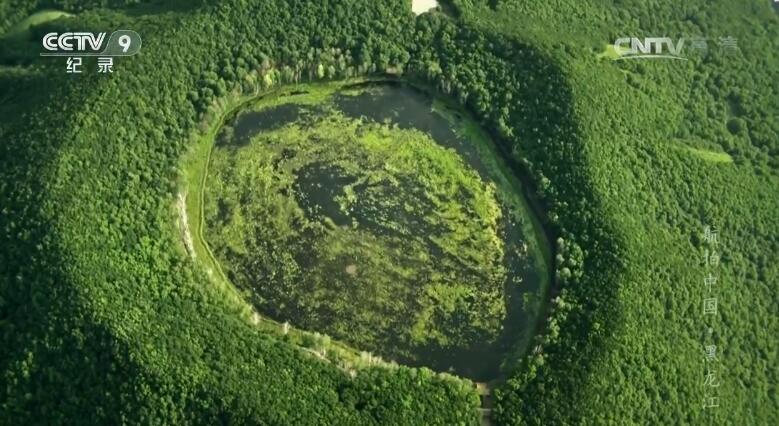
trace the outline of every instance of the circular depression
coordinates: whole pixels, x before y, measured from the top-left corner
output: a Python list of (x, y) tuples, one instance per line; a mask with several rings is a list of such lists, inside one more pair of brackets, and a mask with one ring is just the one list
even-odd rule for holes
[(356, 85), (320, 85), (306, 92), (264, 98), (237, 114), (220, 129), (211, 156), (204, 196), (205, 238), (228, 277), (261, 314), (306, 330), (320, 332), (364, 350), (413, 366), (425, 366), (482, 381), (495, 379), (506, 356), (524, 349), (535, 329), (539, 308), (548, 285), (547, 247), (538, 224), (521, 195), (520, 184), (485, 132), (456, 106), (400, 83), (372, 83)]

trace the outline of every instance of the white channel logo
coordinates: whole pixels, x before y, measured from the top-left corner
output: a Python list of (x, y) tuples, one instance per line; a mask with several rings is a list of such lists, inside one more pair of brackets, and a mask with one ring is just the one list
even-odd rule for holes
[(99, 52), (107, 33), (102, 32), (97, 34), (84, 32), (77, 32), (73, 33), (69, 32), (64, 34), (52, 33), (46, 34), (43, 39), (43, 47), (49, 51), (59, 51), (70, 52), (75, 50), (80, 52), (85, 51), (88, 44), (90, 50), (94, 52)]
[(58, 33), (54, 32), (46, 34), (42, 40), (43, 47), (46, 51), (40, 54), (43, 56), (130, 56), (139, 52), (141, 45), (141, 38), (137, 32), (130, 30), (117, 30), (112, 33), (106, 42), (106, 32), (93, 33), (89, 32), (72, 32)]
[(613, 60), (636, 59), (667, 59), (688, 60), (680, 55), (684, 46), (684, 39), (680, 39), (674, 44), (671, 38), (665, 37), (653, 37), (641, 39), (633, 37), (629, 38), (619, 38), (615, 41), (613, 47), (618, 56)]

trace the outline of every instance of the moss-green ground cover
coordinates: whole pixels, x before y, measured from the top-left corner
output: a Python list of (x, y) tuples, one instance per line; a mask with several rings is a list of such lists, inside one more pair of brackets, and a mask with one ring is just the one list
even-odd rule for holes
[[(261, 313), (311, 331), (318, 331), (393, 359), (468, 374), (478, 369), (464, 367), (464, 363), (500, 363), (496, 349), (506, 342), (502, 338), (522, 327), (508, 323), (511, 303), (527, 272), (537, 266), (541, 257), (535, 241), (523, 241), (521, 228), (528, 222), (512, 179), (507, 178), (485, 148), (473, 149), (481, 174), (453, 148), (437, 143), (429, 133), (388, 121), (379, 122), (340, 111), (334, 96), (324, 96), (322, 87), (302, 96), (268, 96), (221, 129), (212, 152), (205, 189), (205, 237), (229, 279), (236, 284)], [(325, 90), (331, 95), (358, 96), (370, 88), (337, 90), (333, 85)], [(477, 356), (490, 350), (494, 356), (484, 358)]]

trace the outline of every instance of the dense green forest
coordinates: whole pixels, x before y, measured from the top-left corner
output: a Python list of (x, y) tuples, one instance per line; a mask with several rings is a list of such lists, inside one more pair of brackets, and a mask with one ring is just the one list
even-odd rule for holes
[[(518, 375), (499, 397), (497, 418), (509, 423), (545, 424), (566, 422), (660, 424), (774, 424), (779, 414), (776, 380), (777, 324), (777, 187), (779, 83), (774, 75), (779, 68), (777, 15), (768, 2), (687, 2), (682, 5), (670, 2), (608, 1), (558, 2), (541, 7), (518, 1), (479, 2), (456, 1), (460, 18), (483, 30), (517, 38), (556, 58), (572, 91), (578, 131), (592, 193), (588, 198), (601, 204), (601, 214), (612, 225), (611, 236), (619, 244), (620, 276), (607, 287), (604, 281), (590, 281), (588, 271), (573, 292), (588, 305), (601, 305), (608, 299), (594, 289), (609, 289), (614, 305), (587, 309), (583, 315), (609, 311), (614, 323), (591, 322), (590, 338), (605, 336), (595, 345), (564, 345), (546, 351), (546, 358), (534, 376)], [(708, 38), (708, 49), (690, 61), (609, 61), (596, 55), (618, 37), (663, 35)], [(719, 278), (710, 294), (706, 287), (704, 228), (708, 225), (718, 229)], [(575, 326), (562, 325), (563, 340), (582, 341), (587, 328), (579, 320)], [(732, 163), (713, 162), (689, 148), (730, 155)], [(717, 315), (704, 315), (703, 300), (713, 295), (718, 299)], [(720, 36), (738, 39), (738, 50), (728, 51), (719, 46)], [(716, 364), (711, 364), (704, 354), (706, 345), (718, 348)], [(718, 395), (720, 408), (704, 409), (707, 395)], [(716, 371), (716, 391), (707, 382), (708, 371)]]
[[(209, 270), (188, 257), (176, 221), (175, 199), (185, 185), (182, 160), (236, 102), (288, 84), (386, 74), (422, 84), (462, 104), (498, 142), (515, 172), (533, 183), (532, 196), (555, 243), (553, 292), (531, 351), (518, 351), (504, 366), (504, 379), (495, 385), (491, 422), (501, 424), (779, 424), (779, 398), (777, 394), (779, 207), (779, 16), (768, 1), (687, 3), (598, 0), (545, 2), (458, 0), (444, 2), (444, 11), (414, 17), (408, 1), (261, 1), (183, 2), (19, 0), (0, 4), (0, 69), (0, 372), (0, 424), (228, 424), (478, 424), (480, 402), (472, 383), (452, 376), (400, 366), (366, 366), (351, 374), (252, 324), (244, 307), (216, 285)], [(117, 61), (113, 75), (65, 75), (64, 60), (38, 57), (42, 34), (70, 30), (111, 30), (128, 27), (143, 35), (143, 52)], [(711, 49), (688, 61), (612, 61), (601, 54), (617, 37), (708, 37)], [(19, 23), (39, 10), (61, 10), (66, 14), (19, 31)], [(720, 36), (737, 38), (737, 50), (721, 48)], [(717, 314), (704, 310), (704, 298), (717, 296)], [(705, 226), (716, 228), (718, 241), (704, 240)], [(717, 274), (717, 284), (703, 285), (709, 271)], [(718, 407), (706, 407), (710, 395), (718, 395)], [(707, 357), (705, 347), (717, 346), (717, 357)]]

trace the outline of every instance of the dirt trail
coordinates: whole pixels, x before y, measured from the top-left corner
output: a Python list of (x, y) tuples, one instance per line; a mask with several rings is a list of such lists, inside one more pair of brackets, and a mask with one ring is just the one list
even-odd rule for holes
[(193, 242), (190, 231), (186, 208), (186, 192), (179, 192), (177, 198), (176, 203), (176, 207), (179, 214), (179, 227), (181, 231), (185, 246), (190, 256), (195, 260), (196, 255)]

